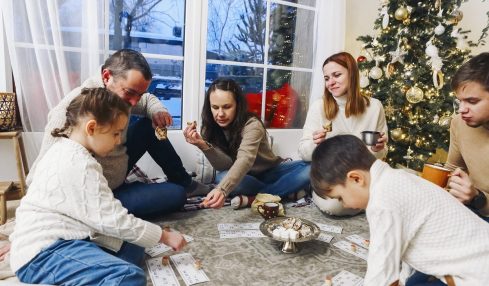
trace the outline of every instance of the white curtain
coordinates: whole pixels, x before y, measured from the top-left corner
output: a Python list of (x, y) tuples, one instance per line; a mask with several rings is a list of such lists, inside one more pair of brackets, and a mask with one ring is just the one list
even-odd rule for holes
[(84, 80), (96, 72), (105, 57), (104, 12), (106, 8), (105, 1), (101, 0), (0, 0), (0, 12), (3, 16), (5, 31), (8, 42), (8, 49), (13, 72), (22, 123), (25, 131), (43, 131), (47, 121), (47, 114), (70, 90), (77, 86)]
[(324, 60), (329, 56), (338, 52), (344, 51), (345, 47), (346, 13), (346, 0), (316, 0), (317, 10), (316, 41), (313, 70), (312, 87), (311, 95), (309, 103), (311, 104), (314, 100), (319, 98), (323, 95), (324, 89), (324, 81), (322, 67)]

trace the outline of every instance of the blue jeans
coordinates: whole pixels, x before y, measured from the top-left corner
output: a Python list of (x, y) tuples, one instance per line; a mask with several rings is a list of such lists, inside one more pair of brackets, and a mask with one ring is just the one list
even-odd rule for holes
[[(242, 180), (229, 195), (233, 196), (241, 194), (244, 195), (255, 195), (258, 193), (267, 193), (284, 197), (290, 194), (295, 193), (307, 187), (310, 182), (309, 176), (310, 170), (310, 164), (303, 161), (290, 161), (288, 162), (284, 162), (268, 170), (257, 175), (252, 175), (248, 174), (244, 176)], [(223, 171), (217, 173), (216, 180), (218, 183), (224, 178), (228, 171)]]
[(137, 217), (144, 218), (149, 218), (159, 216), (180, 210), (186, 202), (186, 194), (184, 188), (189, 186), (192, 182), (192, 178), (186, 171), (180, 158), (177, 154), (169, 140), (158, 140), (155, 136), (151, 120), (147, 118), (140, 118), (130, 124), (128, 128), (126, 146), (129, 159), (128, 164), (128, 171), (130, 171), (139, 159), (143, 156), (145, 152), (148, 152), (156, 163), (161, 167), (168, 179), (168, 182), (151, 184), (146, 184), (138, 182), (127, 184), (125, 183), (114, 190), (114, 196), (121, 201), (122, 205)]
[[(130, 286), (139, 285), (146, 286), (146, 279), (144, 271), (133, 263), (137, 260), (141, 260), (144, 255), (144, 249), (140, 247), (130, 244), (124, 245), (119, 252), (112, 255), (88, 240), (58, 240), (50, 246), (44, 249), (29, 262), (17, 271), (16, 274), (20, 281), (27, 283), (61, 285), (71, 286), (78, 285), (126, 285)], [(135, 260), (129, 262), (123, 259)]]
[(406, 282), (406, 286), (445, 286), (447, 285), (435, 277), (419, 272), (415, 272)]

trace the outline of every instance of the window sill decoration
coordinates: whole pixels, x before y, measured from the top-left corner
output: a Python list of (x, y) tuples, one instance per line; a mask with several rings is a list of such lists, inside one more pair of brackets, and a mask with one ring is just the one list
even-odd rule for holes
[(9, 131), (15, 129), (16, 123), (16, 110), (15, 97), (15, 93), (8, 93), (0, 92), (0, 131)]

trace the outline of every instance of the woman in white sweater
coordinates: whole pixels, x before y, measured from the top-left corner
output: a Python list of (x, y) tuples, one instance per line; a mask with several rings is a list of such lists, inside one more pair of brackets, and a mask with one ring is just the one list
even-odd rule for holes
[[(387, 126), (383, 107), (379, 100), (363, 96), (360, 92), (359, 81), (359, 71), (355, 60), (349, 53), (341, 52), (328, 57), (323, 64), (323, 71), (325, 82), (325, 88), (323, 97), (317, 100), (310, 105), (303, 130), (303, 135), (300, 141), (298, 153), (304, 161), (311, 161), (312, 154), (317, 145), (326, 139), (339, 134), (350, 134), (361, 138), (361, 131), (378, 131), (382, 133), (376, 145), (370, 146), (369, 150), (373, 153), (376, 158), (381, 159), (385, 157), (387, 153), (386, 145), (387, 141)], [(338, 216), (358, 214), (361, 210), (344, 208), (337, 199), (325, 199), (318, 197), (313, 191), (313, 199), (316, 205), (325, 213)]]
[(66, 111), (66, 122), (63, 128), (56, 128), (51, 135), (63, 138), (52, 145), (39, 162), (28, 192), (17, 209), (15, 230), (10, 237), (12, 243), (10, 260), (12, 268), (21, 282), (40, 284), (69, 285), (146, 285), (146, 278), (143, 270), (137, 266), (144, 256), (144, 247), (150, 247), (162, 242), (177, 250), (181, 249), (186, 243), (182, 235), (177, 232), (163, 231), (159, 226), (135, 217), (129, 213), (114, 196), (102, 172), (102, 167), (93, 156), (105, 156), (121, 143), (121, 137), (128, 120), (129, 107), (121, 98), (104, 88), (83, 89), (80, 95), (72, 100)]

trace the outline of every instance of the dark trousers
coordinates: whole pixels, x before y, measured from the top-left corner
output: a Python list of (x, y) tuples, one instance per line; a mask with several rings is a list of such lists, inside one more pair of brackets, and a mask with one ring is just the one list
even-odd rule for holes
[(190, 185), (192, 181), (191, 177), (186, 171), (180, 158), (169, 140), (158, 140), (155, 136), (151, 120), (146, 118), (141, 118), (131, 123), (128, 129), (126, 145), (129, 159), (128, 170), (131, 170), (138, 160), (143, 156), (145, 152), (148, 152), (156, 163), (161, 167), (168, 179), (168, 182), (149, 184), (138, 182), (127, 184), (125, 183), (114, 190), (114, 196), (121, 201), (122, 205), (131, 213), (140, 218), (148, 218), (160, 216), (180, 210), (186, 202), (186, 193), (184, 188)]

